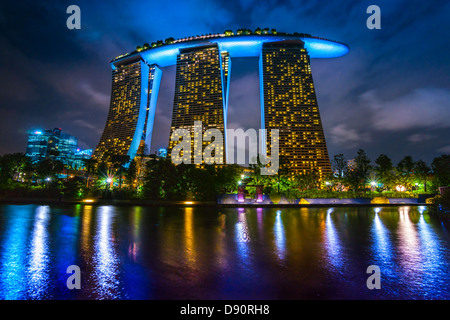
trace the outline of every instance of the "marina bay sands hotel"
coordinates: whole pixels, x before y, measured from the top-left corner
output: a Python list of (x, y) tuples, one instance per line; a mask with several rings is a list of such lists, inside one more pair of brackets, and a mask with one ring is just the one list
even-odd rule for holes
[[(137, 47), (136, 51), (119, 56), (111, 61), (112, 71), (112, 87), (110, 107), (105, 128), (93, 157), (100, 161), (109, 161), (110, 154), (129, 155), (131, 159), (135, 157), (139, 149), (145, 144), (150, 147), (155, 117), (155, 113), (162, 73), (162, 68), (176, 64), (175, 92), (172, 116), (171, 131), (181, 128), (194, 132), (194, 121), (202, 121), (203, 131), (214, 127), (226, 135), (231, 66), (231, 59), (235, 57), (259, 57), (259, 67), (261, 114), (261, 127), (269, 132), (273, 129), (279, 129), (279, 156), (283, 157), (294, 173), (305, 173), (315, 168), (321, 175), (332, 172), (312, 77), (310, 63), (310, 58), (332, 58), (344, 55), (350, 50), (345, 44), (305, 34), (286, 34), (267, 29), (252, 31), (241, 28), (236, 34), (229, 30), (221, 34), (214, 34), (185, 38), (176, 40), (172, 38)], [(270, 157), (271, 139), (267, 137), (265, 147)], [(225, 164), (227, 150), (225, 146), (221, 151)], [(169, 155), (174, 145), (169, 141)]]

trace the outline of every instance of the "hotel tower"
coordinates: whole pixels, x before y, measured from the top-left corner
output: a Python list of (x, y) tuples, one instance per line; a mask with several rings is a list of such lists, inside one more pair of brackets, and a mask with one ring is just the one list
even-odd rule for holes
[[(207, 46), (182, 49), (177, 57), (174, 104), (173, 108), (171, 128), (171, 136), (176, 129), (187, 129), (191, 134), (191, 149), (194, 153), (191, 154), (191, 159), (183, 159), (189, 163), (194, 163), (194, 159), (196, 155), (201, 159), (205, 145), (209, 145), (209, 142), (203, 142), (202, 148), (194, 148), (194, 139), (199, 140), (198, 134), (202, 134), (205, 130), (213, 128), (218, 130), (225, 136), (227, 106), (228, 96), (229, 72), (230, 60), (227, 52), (220, 52), (217, 44)], [(194, 121), (201, 121), (202, 125), (202, 129), (200, 133), (194, 130)], [(225, 163), (225, 145), (218, 150), (223, 163)], [(170, 154), (175, 143), (170, 139), (169, 144), (168, 153)]]
[[(108, 162), (111, 155), (128, 155), (133, 159), (145, 146), (152, 148), (152, 134), (159, 88), (163, 67), (176, 65), (175, 90), (170, 135), (177, 129), (187, 129), (191, 134), (191, 156), (190, 163), (206, 147), (204, 143), (201, 148), (194, 148), (194, 140), (201, 132), (193, 130), (198, 120), (202, 122), (202, 131), (213, 128), (219, 130), (226, 140), (227, 117), (231, 64), (232, 57), (259, 57), (260, 94), (261, 106), (261, 128), (266, 129), (268, 134), (262, 146), (263, 152), (270, 156), (272, 147), (270, 133), (272, 129), (280, 130), (278, 139), (280, 161), (288, 166), (295, 173), (306, 173), (315, 170), (322, 177), (331, 172), (331, 168), (310, 66), (310, 58), (333, 58), (345, 55), (349, 50), (346, 44), (306, 34), (290, 34), (264, 30), (243, 33), (242, 29), (236, 35), (229, 30), (224, 33), (192, 37), (175, 40), (171, 38), (139, 47), (134, 51), (120, 56), (110, 61), (113, 71), (110, 109), (104, 131), (94, 154), (95, 159)], [(225, 140), (224, 146), (216, 151), (225, 164), (227, 153)], [(170, 141), (168, 145), (168, 156), (177, 142)]]
[(267, 130), (266, 150), (269, 157), (272, 149), (270, 133), (272, 129), (279, 129), (279, 156), (289, 167), (291, 172), (304, 174), (315, 169), (322, 178), (325, 174), (331, 173), (331, 168), (314, 87), (310, 64), (310, 58), (302, 40), (286, 40), (286, 41), (263, 43), (259, 62), (260, 66), (261, 114), (262, 127)]

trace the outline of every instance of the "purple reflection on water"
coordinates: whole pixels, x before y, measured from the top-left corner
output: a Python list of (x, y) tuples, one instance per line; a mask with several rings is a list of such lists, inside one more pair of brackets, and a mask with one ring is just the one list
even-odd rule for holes
[(332, 218), (332, 214), (334, 210), (333, 208), (327, 209), (325, 225), (326, 226), (325, 230), (326, 234), (326, 242), (324, 245), (325, 251), (327, 252), (328, 262), (330, 264), (338, 271), (342, 272), (342, 269), (344, 265), (342, 250), (338, 234), (336, 229)]

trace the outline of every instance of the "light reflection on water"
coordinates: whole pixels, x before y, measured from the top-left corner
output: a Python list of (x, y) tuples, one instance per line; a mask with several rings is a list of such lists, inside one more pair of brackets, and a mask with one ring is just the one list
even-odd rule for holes
[(341, 246), (338, 234), (334, 225), (332, 218), (332, 214), (334, 210), (333, 208), (328, 208), (326, 214), (325, 229), (326, 235), (326, 239), (323, 247), (327, 253), (328, 261), (338, 272), (341, 272), (344, 263), (343, 259)]
[(281, 210), (277, 210), (275, 220), (274, 226), (275, 246), (276, 255), (281, 262), (284, 262), (285, 258), (286, 250), (285, 228), (284, 230), (283, 222), (281, 217), (282, 213)]
[[(390, 265), (392, 261), (392, 248), (390, 236), (389, 232), (380, 219), (381, 209), (376, 207), (375, 214), (373, 221), (372, 230), (373, 243), (372, 248), (373, 254), (375, 258), (375, 264), (377, 264), (381, 267), (382, 266)], [(388, 270), (390, 268), (385, 268)]]
[(251, 239), (246, 217), (246, 213), (244, 208), (238, 208), (237, 221), (235, 225), (235, 241), (236, 243), (238, 256), (240, 261), (240, 265), (244, 267), (248, 271), (251, 263), (250, 250), (250, 243)]
[[(58, 207), (29, 205), (23, 206), (0, 206), (0, 299), (219, 299), (224, 298), (265, 299), (311, 299), (322, 298), (343, 299), (449, 299), (449, 274), (450, 246), (447, 226), (429, 217), (426, 207), (307, 208), (220, 208), (122, 207), (84, 205)], [(80, 266), (82, 273), (82, 290), (68, 290), (65, 286), (66, 268), (75, 262)], [(368, 290), (365, 285), (367, 265), (380, 265), (382, 290)]]
[(97, 217), (97, 231), (94, 240), (94, 276), (96, 283), (94, 288), (94, 292), (99, 295), (98, 298), (103, 299), (111, 299), (119, 297), (119, 290), (120, 282), (118, 278), (119, 274), (119, 260), (115, 246), (115, 237), (112, 231), (112, 221), (114, 217), (114, 210), (112, 206), (103, 206), (99, 208), (99, 213)]
[(29, 259), (29, 266), (27, 270), (28, 276), (28, 282), (27, 287), (30, 293), (30, 298), (35, 299), (43, 299), (48, 292), (48, 287), (47, 289), (49, 275), (48, 264), (49, 264), (48, 247), (48, 235), (47, 230), (50, 210), (48, 206), (42, 206), (37, 208), (34, 220), (34, 225), (31, 237), (31, 243), (28, 255)]
[(30, 226), (32, 222), (32, 211), (24, 207), (15, 207), (7, 206), (5, 210), (14, 212), (14, 215), (9, 216), (8, 219), (3, 219), (1, 224), (5, 231), (2, 238), (1, 245), (1, 276), (0, 298), (14, 300), (21, 299), (26, 296), (27, 283), (23, 280), (27, 279), (25, 275), (26, 269), (24, 268), (27, 258), (27, 240)]
[(423, 279), (423, 263), (417, 230), (415, 224), (411, 221), (410, 212), (410, 207), (399, 207), (399, 220), (397, 232), (398, 241), (399, 263), (401, 270), (402, 277), (401, 281), (407, 281), (412, 278), (421, 282)]

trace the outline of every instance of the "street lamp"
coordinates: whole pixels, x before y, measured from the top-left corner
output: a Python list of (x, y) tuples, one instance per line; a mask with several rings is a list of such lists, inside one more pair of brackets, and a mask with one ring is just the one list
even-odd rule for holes
[(113, 181), (112, 178), (108, 177), (105, 181), (106, 181), (105, 186), (105, 195), (107, 199), (109, 195), (109, 190), (111, 182)]

